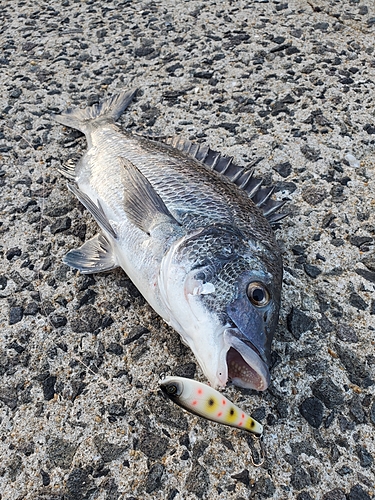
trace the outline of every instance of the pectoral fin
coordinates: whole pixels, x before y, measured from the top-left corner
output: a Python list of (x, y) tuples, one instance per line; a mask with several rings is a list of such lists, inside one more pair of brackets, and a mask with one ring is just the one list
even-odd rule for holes
[(153, 228), (162, 223), (166, 223), (179, 224), (169, 211), (162, 199), (157, 193), (151, 184), (135, 165), (125, 158), (119, 158), (120, 161), (124, 168), (125, 185), (126, 185), (124, 206), (127, 216), (131, 222), (144, 232), (150, 235)]
[(110, 270), (119, 266), (118, 265), (112, 248), (106, 237), (101, 232), (91, 239), (85, 242), (80, 248), (72, 250), (63, 258), (64, 263), (78, 270), (83, 273), (96, 273)]

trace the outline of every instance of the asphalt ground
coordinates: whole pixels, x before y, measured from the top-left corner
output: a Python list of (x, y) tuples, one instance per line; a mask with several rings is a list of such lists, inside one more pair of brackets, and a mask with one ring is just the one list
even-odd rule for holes
[[(30, 500), (231, 499), (366, 500), (374, 497), (375, 414), (374, 377), (375, 261), (374, 257), (375, 215), (374, 1), (178, 1), (22, 1), (2, 0), (0, 11), (0, 204), (1, 208), (0, 331), (0, 500)], [(96, 224), (67, 188), (58, 168), (65, 160), (78, 158), (86, 146), (83, 135), (54, 123), (49, 116), (70, 106), (86, 106), (125, 88), (139, 87), (136, 99), (119, 121), (124, 129), (156, 137), (177, 135), (208, 144), (244, 165), (258, 159), (257, 174), (276, 186), (275, 197), (288, 200), (289, 217), (276, 230), (285, 261), (281, 317), (273, 346), (272, 384), (264, 394), (228, 387), (224, 393), (265, 425), (265, 462), (260, 468), (252, 467), (251, 450), (259, 445), (247, 434), (191, 416), (163, 398), (157, 386), (161, 374), (180, 374), (206, 382), (190, 350), (181, 344), (178, 336), (154, 313), (122, 271), (83, 277), (62, 264), (62, 257), (97, 232)]]

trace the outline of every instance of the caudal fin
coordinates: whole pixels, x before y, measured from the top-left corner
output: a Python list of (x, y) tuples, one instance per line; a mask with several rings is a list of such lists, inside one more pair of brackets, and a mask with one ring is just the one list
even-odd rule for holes
[(85, 109), (75, 108), (68, 109), (59, 115), (51, 115), (58, 122), (72, 128), (77, 129), (86, 134), (88, 132), (93, 128), (104, 122), (111, 122), (117, 120), (130, 103), (137, 91), (137, 89), (132, 89), (134, 90), (120, 92), (120, 93), (106, 99), (99, 103)]

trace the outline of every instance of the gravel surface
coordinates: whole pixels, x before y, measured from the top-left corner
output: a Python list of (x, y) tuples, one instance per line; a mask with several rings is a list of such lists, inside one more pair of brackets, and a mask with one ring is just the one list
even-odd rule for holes
[[(375, 399), (374, 394), (375, 266), (374, 249), (375, 227), (375, 108), (374, 101), (375, 57), (374, 43), (375, 9), (374, 0), (209, 1), (55, 0), (1, 1), (0, 106), (1, 265), (0, 272), (0, 496), (1, 500), (56, 500), (227, 499), (368, 500), (375, 496)], [(86, 106), (121, 89), (139, 87), (137, 98), (120, 120), (123, 128), (153, 136), (181, 135), (233, 156), (244, 165), (258, 158), (257, 170), (267, 184), (276, 184), (276, 197), (287, 199), (291, 216), (276, 229), (284, 257), (285, 273), (280, 322), (274, 342), (272, 384), (264, 394), (232, 387), (224, 393), (265, 425), (266, 460), (259, 469), (251, 465), (251, 450), (258, 445), (247, 434), (194, 417), (165, 400), (158, 389), (160, 373), (190, 376), (205, 381), (192, 353), (151, 309), (121, 270), (94, 276), (81, 276), (61, 263), (65, 253), (96, 233), (96, 224), (70, 192), (58, 169), (62, 161), (78, 158), (86, 146), (83, 135), (54, 123), (49, 116), (70, 106)]]

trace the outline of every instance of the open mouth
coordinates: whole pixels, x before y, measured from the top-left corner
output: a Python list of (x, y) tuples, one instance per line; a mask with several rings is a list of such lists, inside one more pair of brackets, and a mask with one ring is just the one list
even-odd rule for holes
[(234, 385), (244, 388), (253, 389), (260, 391), (266, 390), (270, 381), (270, 377), (268, 367), (260, 357), (256, 351), (246, 343), (234, 335), (229, 333), (231, 330), (226, 330), (229, 334), (227, 338), (228, 342), (231, 346), (228, 351), (226, 359), (228, 370), (228, 377)]

